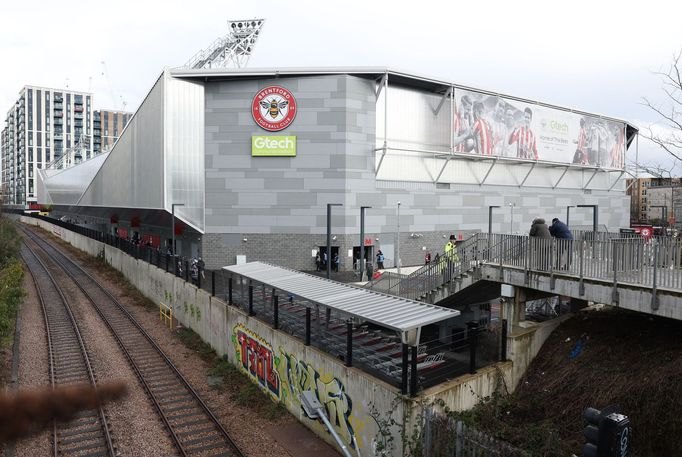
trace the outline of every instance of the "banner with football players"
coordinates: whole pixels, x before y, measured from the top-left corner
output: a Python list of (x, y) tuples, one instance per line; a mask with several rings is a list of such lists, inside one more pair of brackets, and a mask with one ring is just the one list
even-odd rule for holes
[(454, 146), (456, 152), (585, 165), (616, 169), (624, 169), (625, 139), (625, 127), (624, 123), (543, 106), (499, 96), (461, 89), (456, 89), (454, 93), (455, 101), (454, 126)]

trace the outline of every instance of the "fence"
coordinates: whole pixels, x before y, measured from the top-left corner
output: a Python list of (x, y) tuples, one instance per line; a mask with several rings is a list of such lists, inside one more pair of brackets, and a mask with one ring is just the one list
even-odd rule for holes
[(119, 237), (67, 222), (35, 214), (31, 216), (117, 248), (136, 259), (150, 263), (222, 298), (231, 306), (236, 306), (263, 321), (304, 341), (306, 345), (312, 345), (343, 361), (349, 366), (355, 366), (379, 379), (401, 389), (403, 394), (415, 395), (419, 390), (475, 370), (493, 362), (506, 359), (506, 326), (499, 322), (495, 325), (486, 320), (467, 323), (461, 332), (443, 339), (437, 338), (411, 346), (402, 343), (397, 333), (368, 323), (348, 319), (348, 316), (261, 283), (257, 283), (221, 270), (208, 272), (205, 279), (203, 274), (191, 274), (191, 265), (187, 259), (162, 253), (159, 249), (134, 243)]
[(424, 417), (424, 430), (422, 436), (423, 457), (530, 457), (529, 453), (515, 448), (504, 442), (496, 439), (489, 435), (471, 428), (462, 422), (434, 412), (430, 409), (426, 409)]
[(217, 295), (225, 298), (226, 302), (242, 309), (253, 316), (304, 341), (306, 345), (314, 346), (343, 361), (348, 366), (354, 366), (400, 389), (404, 393), (414, 395), (420, 390), (467, 373), (473, 373), (479, 368), (506, 358), (506, 323), (498, 319), (492, 323), (488, 313), (475, 321), (462, 322), (462, 328), (455, 328), (449, 335), (441, 336), (435, 326), (423, 329), (422, 338), (417, 346), (409, 346), (401, 342), (399, 334), (392, 330), (358, 320), (336, 310), (294, 295), (266, 284), (224, 271), (220, 283), (226, 285), (226, 289), (219, 291)]
[(672, 237), (655, 237), (647, 239), (641, 237), (623, 236), (617, 233), (576, 231), (573, 240), (552, 238), (548, 239), (517, 235), (477, 233), (457, 248), (456, 254), (446, 255), (438, 261), (423, 267), (390, 286), (385, 292), (417, 300), (482, 263), (497, 264), (502, 268), (511, 267), (524, 270), (527, 278), (529, 272), (571, 275), (578, 277), (581, 283), (585, 279), (607, 280), (615, 285), (621, 283), (652, 288), (654, 292), (661, 287), (682, 290), (682, 241)]

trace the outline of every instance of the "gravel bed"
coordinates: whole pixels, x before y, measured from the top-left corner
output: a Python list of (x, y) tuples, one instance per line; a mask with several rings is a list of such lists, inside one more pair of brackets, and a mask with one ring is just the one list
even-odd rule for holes
[(129, 364), (109, 330), (87, 298), (64, 271), (49, 268), (68, 299), (86, 345), (92, 366), (98, 382), (124, 381), (128, 387), (128, 395), (124, 398), (106, 405), (105, 410), (111, 431), (113, 443), (119, 455), (136, 456), (159, 456), (176, 455), (177, 453), (161, 421)]
[(210, 367), (196, 352), (188, 348), (170, 333), (170, 331), (159, 322), (158, 310), (147, 310), (128, 295), (125, 290), (98, 270), (87, 267), (93, 258), (56, 238), (51, 237), (62, 250), (70, 253), (72, 258), (82, 266), (112, 293), (135, 317), (142, 327), (151, 335), (162, 350), (167, 354), (178, 369), (211, 409), (245, 455), (252, 457), (296, 457), (285, 450), (266, 430), (295, 422), (294, 418), (288, 414), (275, 420), (256, 414), (252, 409), (240, 405), (226, 392), (210, 387), (207, 382), (207, 372)]
[[(26, 293), (21, 308), (20, 340), (19, 347), (19, 389), (25, 389), (49, 385), (48, 368), (48, 351), (43, 314), (33, 280), (27, 269), (25, 273), (23, 286)], [(51, 451), (51, 433), (49, 429), (39, 434), (19, 440), (16, 444), (15, 456), (20, 457), (48, 456)]]

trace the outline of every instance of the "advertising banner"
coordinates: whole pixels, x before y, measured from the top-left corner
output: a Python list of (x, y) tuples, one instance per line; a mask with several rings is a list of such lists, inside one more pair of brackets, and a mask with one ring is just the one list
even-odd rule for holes
[(616, 169), (624, 169), (625, 139), (625, 123), (600, 118), (547, 107), (494, 95), (459, 89), (455, 89), (454, 138), (455, 152), (587, 165)]
[(252, 156), (281, 156), (296, 157), (296, 136), (252, 136)]

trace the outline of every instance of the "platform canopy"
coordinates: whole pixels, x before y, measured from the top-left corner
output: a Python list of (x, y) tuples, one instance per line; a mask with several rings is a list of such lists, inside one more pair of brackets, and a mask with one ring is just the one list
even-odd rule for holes
[(459, 311), (360, 288), (262, 262), (252, 262), (244, 264), (222, 267), (225, 271), (239, 275), (289, 293), (308, 301), (399, 332), (404, 343), (414, 345), (418, 344), (422, 326), (431, 324), (459, 316)]

